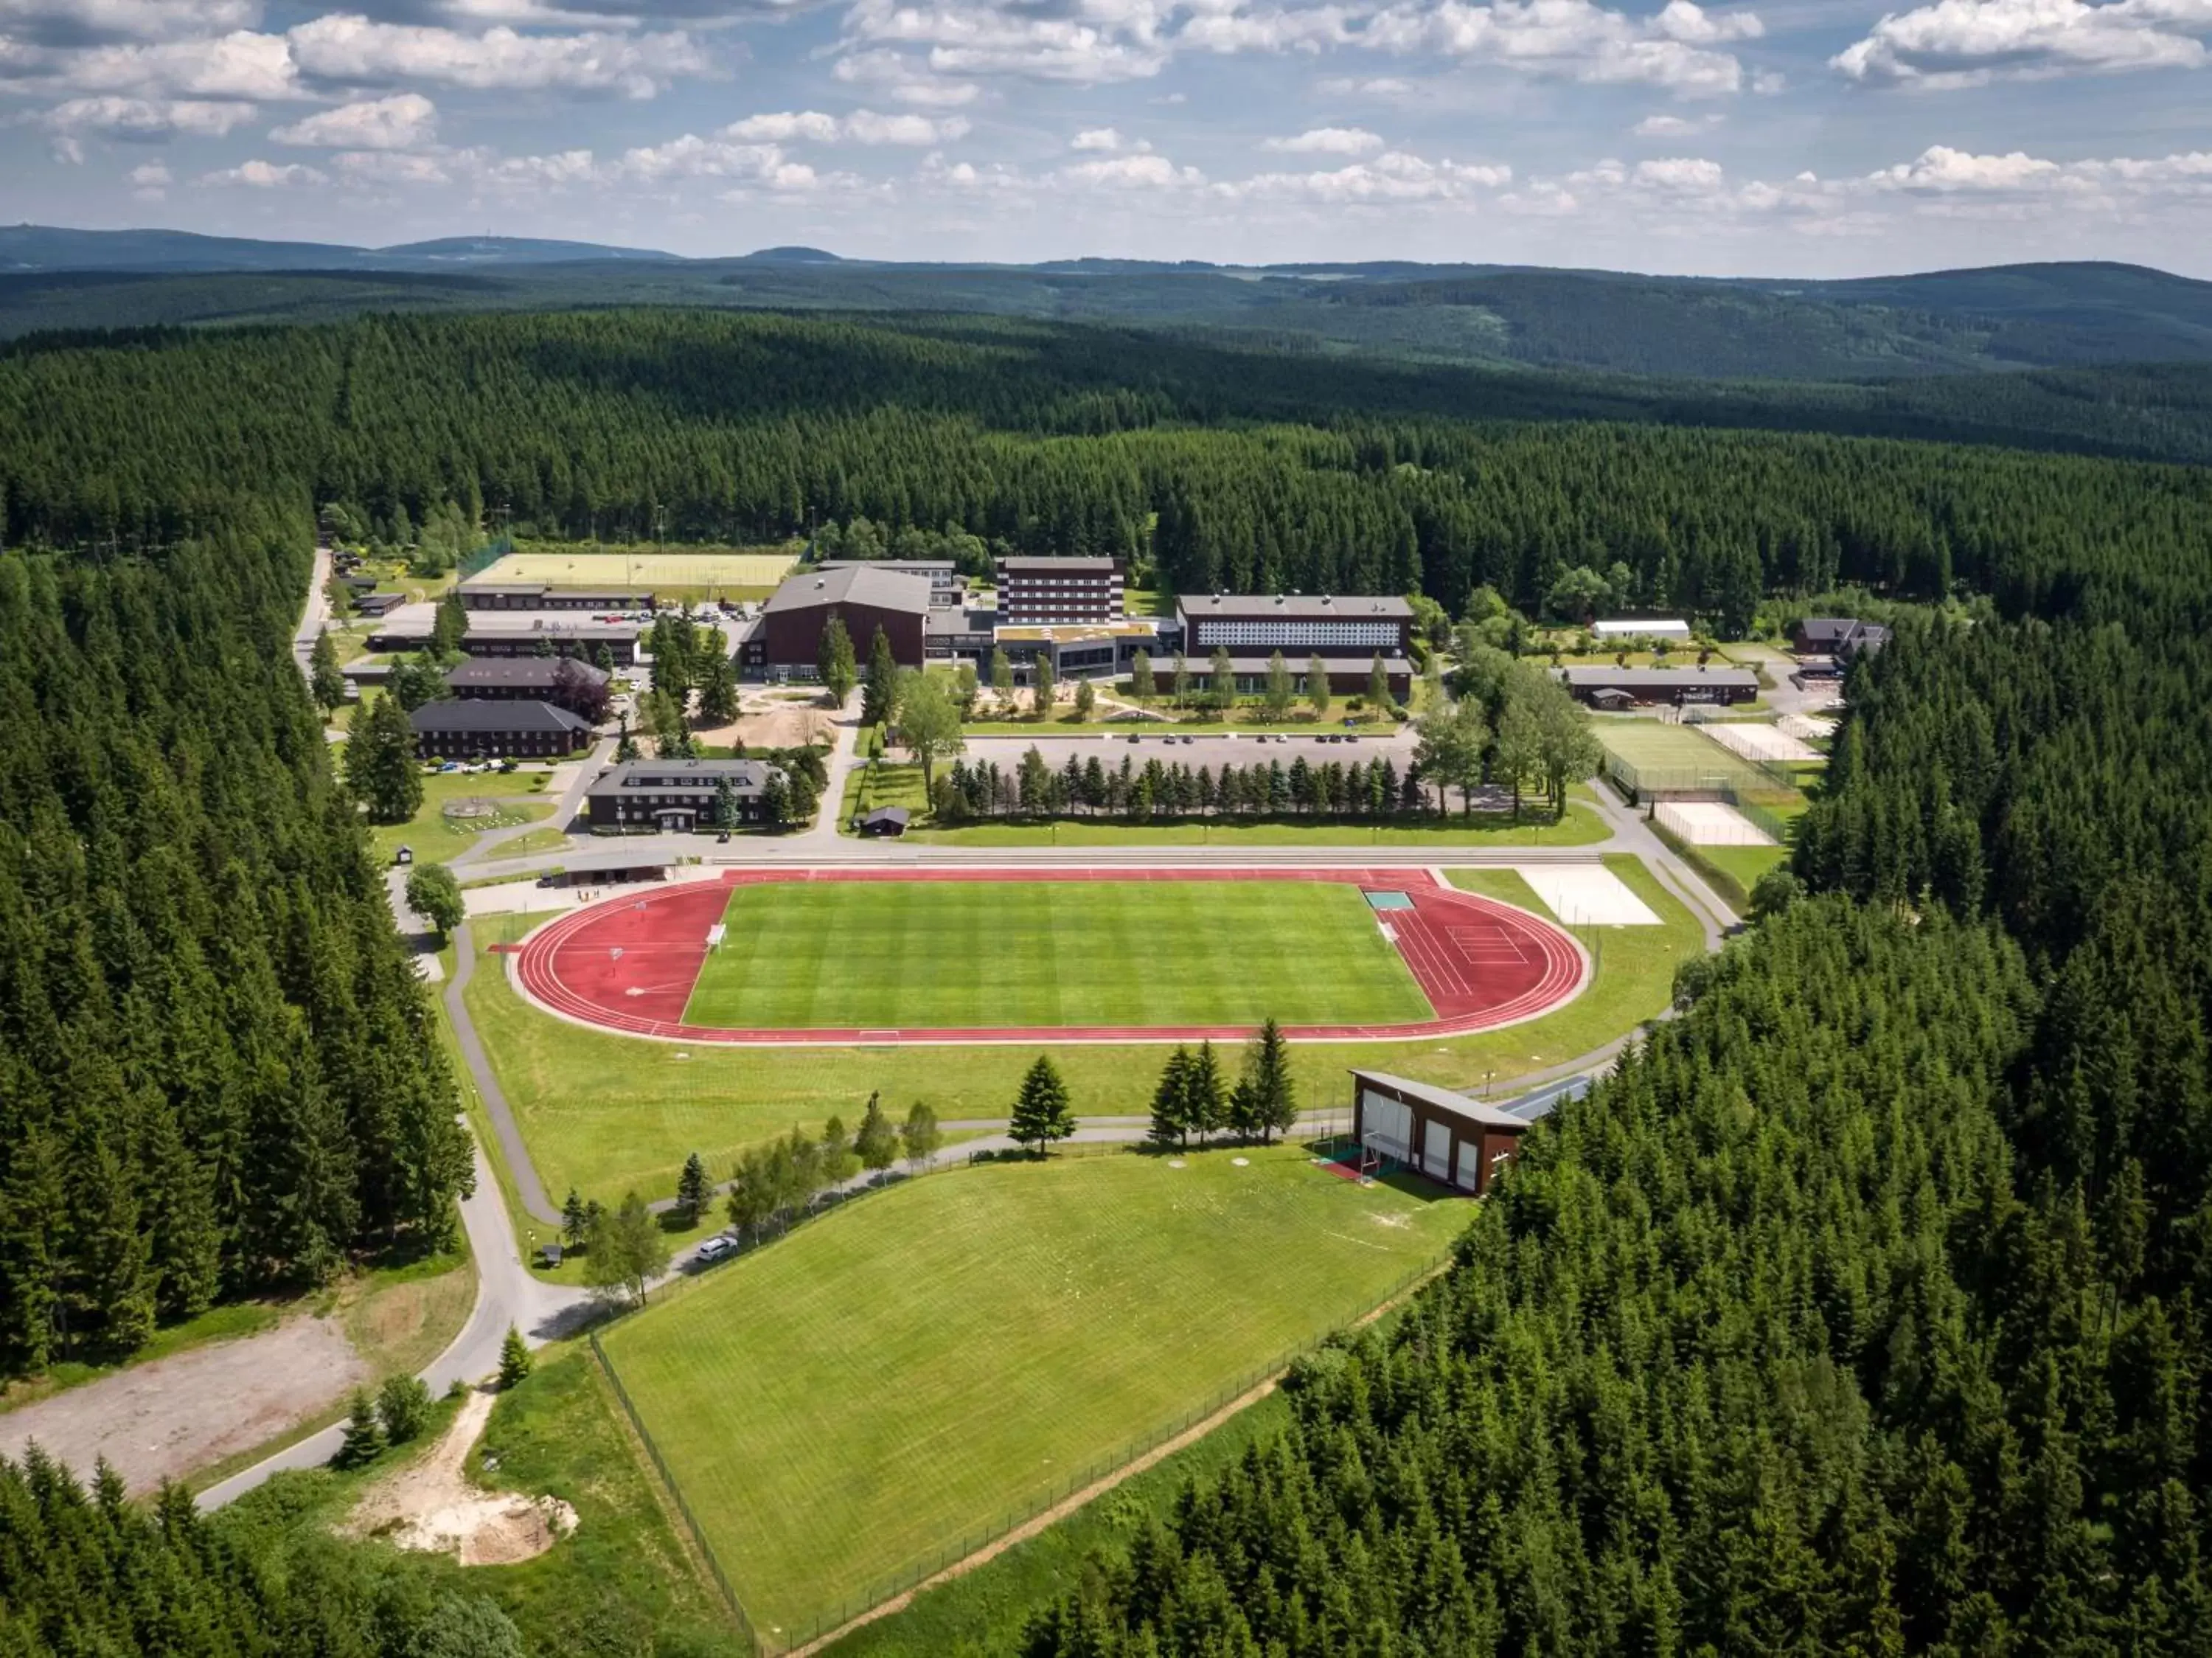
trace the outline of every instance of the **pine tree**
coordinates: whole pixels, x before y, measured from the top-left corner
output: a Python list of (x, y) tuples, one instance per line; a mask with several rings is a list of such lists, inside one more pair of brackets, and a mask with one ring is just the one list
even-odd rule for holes
[(1011, 1118), (1009, 1134), (1019, 1145), (1034, 1146), (1040, 1155), (1047, 1153), (1051, 1142), (1069, 1137), (1075, 1129), (1067, 1089), (1049, 1056), (1041, 1054), (1024, 1076)]
[(415, 757), (415, 737), (406, 713), (394, 697), (386, 693), (373, 699), (353, 722), (345, 748), (344, 765), (348, 788), (367, 807), (371, 821), (385, 824), (406, 823), (422, 806), (424, 788)]
[(1188, 1094), (1192, 1058), (1187, 1047), (1179, 1044), (1165, 1064), (1152, 1098), (1148, 1141), (1159, 1150), (1186, 1148), (1191, 1123)]
[(876, 628), (872, 642), (860, 718), (863, 727), (888, 724), (896, 714), (898, 684), (897, 667), (888, 637), (881, 627)]
[(385, 1449), (386, 1441), (374, 1400), (366, 1388), (356, 1388), (352, 1394), (348, 1423), (336, 1460), (339, 1467), (357, 1468), (374, 1460)]
[(1202, 1142), (1227, 1125), (1228, 1105), (1225, 1085), (1216, 1054), (1209, 1041), (1204, 1041), (1191, 1063), (1185, 1082), (1186, 1127), (1200, 1134)]
[(519, 1329), (511, 1324), (502, 1341), (496, 1385), (501, 1391), (511, 1390), (529, 1376), (533, 1367), (532, 1357)]
[(617, 763), (623, 764), (635, 761), (640, 758), (640, 753), (636, 741), (629, 728), (628, 717), (625, 714), (620, 718), (617, 741), (614, 757)]
[(1271, 1015), (1247, 1053), (1243, 1071), (1231, 1100), (1231, 1124), (1241, 1135), (1257, 1135), (1267, 1144), (1275, 1132), (1287, 1133), (1295, 1126), (1298, 1112), (1287, 1046), (1279, 1023)]
[(562, 1209), (562, 1234), (564, 1245), (570, 1249), (581, 1249), (585, 1245), (588, 1228), (589, 1216), (585, 1203), (578, 1191), (572, 1186), (568, 1192)]
[(457, 586), (449, 588), (438, 602), (434, 616), (430, 649), (441, 661), (449, 661), (459, 655), (469, 627), (468, 614)]
[(313, 698), (326, 714), (334, 712), (346, 701), (347, 684), (340, 667), (335, 645), (326, 629), (317, 635), (310, 656), (310, 686)]
[(696, 1150), (688, 1155), (680, 1173), (676, 1194), (678, 1206), (693, 1225), (699, 1224), (704, 1218), (712, 1198), (712, 1184), (701, 1155)]
[(702, 651), (697, 694), (698, 716), (702, 724), (715, 727), (726, 726), (737, 719), (739, 709), (739, 689), (732, 660), (721, 644), (720, 631), (711, 628), (703, 630), (711, 643)]

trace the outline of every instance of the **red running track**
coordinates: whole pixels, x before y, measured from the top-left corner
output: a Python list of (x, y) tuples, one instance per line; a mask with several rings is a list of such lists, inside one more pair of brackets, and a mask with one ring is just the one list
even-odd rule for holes
[(1285, 1027), (1287, 1036), (1307, 1040), (1401, 1040), (1472, 1033), (1532, 1019), (1570, 1000), (1584, 986), (1589, 959), (1564, 930), (1525, 911), (1443, 884), (1427, 871), (1402, 869), (767, 869), (723, 871), (722, 879), (686, 882), (607, 899), (546, 923), (515, 949), (512, 975), (524, 996), (557, 1016), (623, 1033), (690, 1042), (761, 1045), (1237, 1041), (1251, 1036), (1253, 1027), (1194, 1026), (741, 1029), (685, 1024), (682, 1017), (707, 952), (706, 934), (722, 919), (731, 887), (783, 881), (1322, 881), (1407, 894), (1413, 908), (1376, 912), (1436, 1013), (1431, 1021), (1377, 1025), (1308, 1025)]

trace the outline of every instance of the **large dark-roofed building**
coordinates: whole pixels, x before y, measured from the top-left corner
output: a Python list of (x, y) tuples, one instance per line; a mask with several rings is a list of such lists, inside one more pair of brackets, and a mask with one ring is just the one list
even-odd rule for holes
[(450, 699), (427, 704), (410, 714), (419, 754), (426, 758), (461, 759), (558, 757), (570, 755), (590, 745), (593, 733), (588, 722), (566, 710), (542, 701)]
[(1016, 557), (1000, 560), (998, 608), (1001, 626), (1102, 624), (1119, 620), (1124, 610), (1119, 570), (1113, 558), (1095, 557)]
[(1846, 664), (1859, 655), (1879, 650), (1888, 642), (1889, 628), (1847, 618), (1808, 618), (1797, 624), (1793, 634), (1793, 649), (1799, 656), (1826, 656), (1840, 664)]
[(586, 799), (590, 824), (594, 832), (643, 832), (715, 827), (722, 783), (726, 779), (734, 795), (741, 824), (763, 821), (762, 795), (776, 769), (758, 759), (675, 759), (636, 760), (609, 768), (588, 786)]
[(1364, 1150), (1457, 1189), (1481, 1196), (1517, 1154), (1519, 1142), (1529, 1125), (1526, 1121), (1451, 1090), (1386, 1073), (1353, 1069), (1352, 1134)]
[(445, 674), (448, 689), (457, 698), (477, 699), (552, 700), (565, 676), (586, 676), (594, 686), (605, 687), (611, 676), (588, 662), (558, 657), (471, 658), (457, 665)]
[(824, 559), (813, 568), (817, 573), (863, 566), (926, 577), (930, 582), (932, 603), (940, 607), (957, 607), (963, 602), (965, 585), (953, 560), (891, 558), (875, 560)]
[(795, 575), (783, 582), (764, 606), (760, 626), (749, 632), (744, 643), (745, 667), (772, 678), (810, 680), (817, 677), (822, 637), (832, 618), (842, 618), (860, 667), (865, 669), (876, 630), (884, 631), (895, 661), (902, 667), (920, 668), (925, 661), (925, 625), (933, 607), (930, 578), (864, 562)]
[(1625, 700), (1643, 704), (1739, 704), (1755, 700), (1760, 687), (1758, 674), (1750, 669), (1729, 667), (1682, 667), (1577, 666), (1557, 670), (1558, 676), (1577, 699), (1596, 706), (1620, 706)]

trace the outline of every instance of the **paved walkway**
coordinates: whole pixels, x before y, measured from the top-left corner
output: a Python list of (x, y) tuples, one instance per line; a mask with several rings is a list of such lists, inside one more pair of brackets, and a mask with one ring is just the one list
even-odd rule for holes
[(477, 954), (469, 927), (465, 922), (455, 933), (456, 970), (444, 993), (445, 1004), (462, 1057), (492, 1125), (504, 1161), (514, 1181), (521, 1207), (535, 1218), (557, 1227), (561, 1211), (550, 1203), (522, 1135), (467, 1010), (465, 996), (475, 972)]

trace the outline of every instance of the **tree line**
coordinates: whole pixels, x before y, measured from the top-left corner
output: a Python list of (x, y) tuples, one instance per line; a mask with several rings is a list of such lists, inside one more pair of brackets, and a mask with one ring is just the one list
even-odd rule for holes
[(1428, 594), (1455, 613), (1484, 584), (1532, 614), (1568, 570), (1622, 570), (1612, 602), (1738, 620), (1765, 591), (1820, 592), (1844, 582), (1929, 598), (1960, 582), (1989, 593), (2033, 592), (2090, 555), (2130, 558), (2151, 539), (2204, 535), (2212, 482), (2193, 469), (1802, 432), (1494, 418), (1510, 405), (1401, 394), (1416, 381), (1331, 366), (1185, 349), (1142, 337), (980, 324), (944, 328), (761, 314), (617, 313), (363, 319), (325, 327), (152, 334), (0, 357), (0, 485), (8, 538), (94, 546), (162, 545), (190, 533), (234, 494), (338, 508), (387, 539), (443, 513), (556, 538), (631, 537), (661, 520), (676, 539), (779, 544), (823, 521), (869, 526), (861, 552), (908, 531), (1006, 552), (1105, 553), (1151, 564), (1176, 589)]

